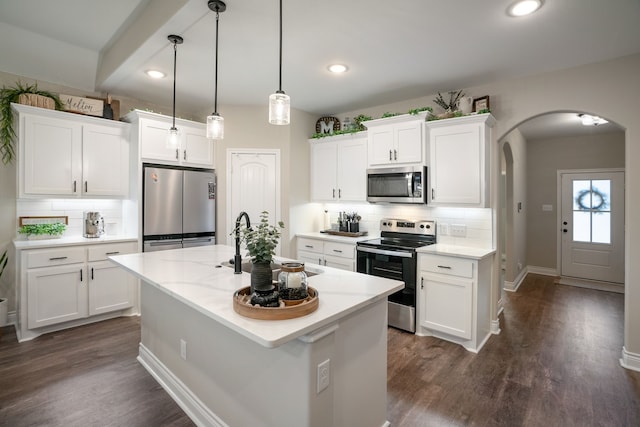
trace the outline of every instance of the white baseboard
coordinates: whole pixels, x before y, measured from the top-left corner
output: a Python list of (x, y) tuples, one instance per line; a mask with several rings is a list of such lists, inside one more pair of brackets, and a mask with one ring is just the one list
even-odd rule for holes
[(4, 326), (13, 325), (17, 325), (17, 312), (15, 311), (11, 311), (13, 312), (9, 312), (7, 316), (7, 325)]
[(584, 279), (561, 276), (558, 282), (558, 284), (578, 287), (597, 290), (603, 291), (614, 292), (624, 294), (625, 292), (625, 288), (624, 284), (621, 284)]
[(620, 360), (621, 367), (628, 369), (640, 372), (640, 354), (628, 352), (624, 346), (622, 352), (622, 356)]
[(505, 291), (512, 292), (516, 292), (517, 290), (524, 280), (528, 271), (528, 267), (524, 267), (520, 272), (513, 282), (510, 282), (505, 280), (504, 283), (504, 287)]
[(499, 335), (501, 331), (500, 327), (500, 323), (499, 319), (495, 319), (497, 320), (491, 320), (490, 332), (495, 335)]
[(557, 276), (560, 274), (559, 273), (556, 269), (552, 268), (543, 267), (531, 266), (527, 266), (526, 269), (527, 273), (537, 274), (549, 276)]
[(155, 379), (162, 387), (191, 419), (197, 426), (216, 427), (230, 427), (217, 416), (196, 396), (192, 393), (190, 389), (171, 372), (165, 366), (162, 362), (141, 343), (139, 346), (139, 355), (137, 359), (141, 364)]

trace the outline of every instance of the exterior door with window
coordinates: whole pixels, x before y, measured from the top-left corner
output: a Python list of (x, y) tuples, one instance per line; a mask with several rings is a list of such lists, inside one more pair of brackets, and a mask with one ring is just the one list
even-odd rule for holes
[(624, 284), (624, 171), (603, 171), (597, 172), (561, 173), (561, 275), (575, 278)]

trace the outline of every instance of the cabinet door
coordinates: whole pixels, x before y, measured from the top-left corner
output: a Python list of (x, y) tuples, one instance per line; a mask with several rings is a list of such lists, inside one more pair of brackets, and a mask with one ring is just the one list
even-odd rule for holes
[(214, 144), (206, 138), (205, 126), (200, 128), (196, 127), (181, 126), (179, 129), (182, 134), (182, 157), (181, 162), (185, 165), (214, 168)]
[(393, 157), (394, 143), (394, 132), (392, 126), (383, 126), (381, 127), (375, 127), (368, 130), (368, 161), (369, 165), (382, 165), (394, 163)]
[(297, 260), (302, 262), (306, 264), (322, 265), (323, 257), (321, 254), (305, 251), (298, 251), (297, 256)]
[(326, 255), (324, 257), (324, 265), (330, 267), (350, 271), (355, 271), (354, 264), (355, 264), (353, 259), (344, 258)]
[(337, 180), (337, 146), (336, 142), (319, 142), (311, 144), (311, 197), (312, 201), (330, 201), (337, 200), (338, 195)]
[(415, 123), (400, 124), (394, 125), (394, 139), (395, 143), (393, 157), (395, 163), (420, 163), (423, 161), (422, 150), (423, 141), (422, 134), (422, 122), (413, 122)]
[(422, 272), (422, 277), (424, 284), (424, 288), (421, 292), (421, 307), (425, 311), (420, 315), (421, 326), (433, 330), (442, 332), (465, 339), (471, 339), (472, 335), (473, 291), (473, 280), (444, 275), (427, 273)]
[(121, 127), (114, 127), (95, 125), (84, 125), (82, 135), (82, 160), (83, 173), (82, 194), (88, 196), (117, 196), (126, 197), (128, 193), (129, 177), (129, 146), (126, 133)]
[(360, 138), (349, 141), (346, 141), (338, 144), (337, 155), (337, 177), (338, 199), (345, 201), (366, 201), (366, 185), (367, 179), (366, 175), (367, 163), (367, 142), (366, 138)]
[(135, 279), (133, 276), (110, 261), (90, 262), (88, 267), (89, 277), (89, 315), (95, 315), (129, 308), (134, 305), (134, 295)]
[(28, 327), (32, 329), (86, 317), (88, 313), (87, 306), (87, 280), (85, 268), (85, 264), (64, 265), (64, 266), (30, 269), (27, 273), (27, 299)]
[(51, 118), (28, 116), (24, 117), (24, 135), (21, 135), (24, 157), (23, 161), (24, 171), (20, 178), (24, 181), (22, 186), (24, 194), (31, 195), (53, 195), (76, 196), (80, 194), (82, 170), (81, 159), (81, 125), (68, 120), (62, 120)]
[(139, 119), (140, 150), (142, 159), (162, 161), (168, 163), (173, 163), (177, 164), (179, 161), (179, 148), (167, 148), (166, 143), (168, 130), (171, 126), (171, 123), (158, 120), (145, 119)]
[(484, 168), (484, 143), (481, 137), (481, 124), (464, 124), (432, 129), (429, 132), (430, 175), (431, 195), (431, 203), (436, 204), (454, 205), (458, 204), (471, 205), (483, 205), (482, 193)]

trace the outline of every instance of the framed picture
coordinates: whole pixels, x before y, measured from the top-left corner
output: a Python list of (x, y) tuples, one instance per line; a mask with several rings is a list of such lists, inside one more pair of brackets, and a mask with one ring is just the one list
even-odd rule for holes
[(476, 98), (474, 100), (474, 107), (472, 111), (477, 112), (484, 109), (490, 109), (489, 96), (487, 95), (482, 97)]

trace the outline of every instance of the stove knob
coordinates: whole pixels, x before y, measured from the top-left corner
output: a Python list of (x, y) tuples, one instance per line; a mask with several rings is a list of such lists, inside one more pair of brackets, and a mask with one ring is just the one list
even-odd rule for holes
[(420, 226), (421, 229), (424, 229), (425, 227), (424, 223), (423, 225), (422, 223)]
[(383, 222), (382, 224), (383, 226), (387, 226), (387, 222)]
[(432, 227), (430, 225), (426, 225), (426, 228), (429, 229)]

